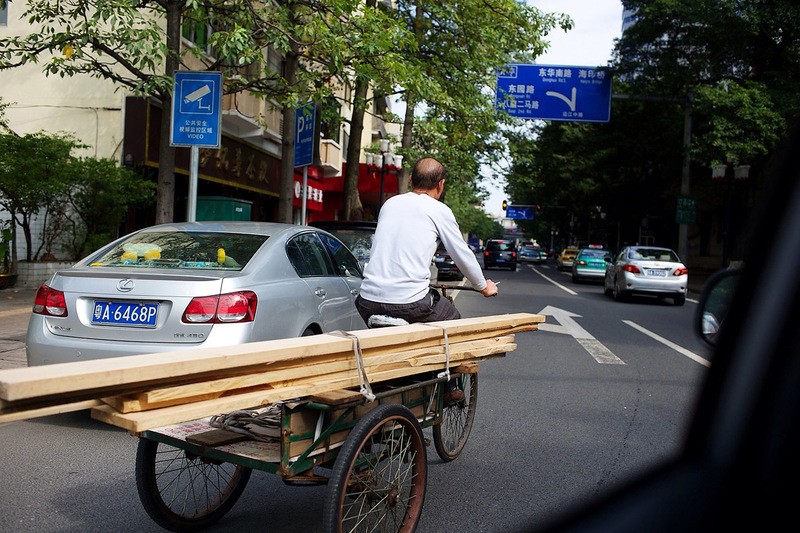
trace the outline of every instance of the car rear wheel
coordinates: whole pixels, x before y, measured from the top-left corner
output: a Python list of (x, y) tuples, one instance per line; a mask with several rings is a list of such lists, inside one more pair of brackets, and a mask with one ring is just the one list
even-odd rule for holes
[(679, 306), (683, 306), (685, 303), (685, 296), (677, 296), (673, 298), (674, 305)]
[(626, 298), (626, 294), (622, 291), (620, 291), (616, 282), (615, 282), (613, 287), (612, 290), (612, 295), (615, 301), (621, 302), (625, 300)]

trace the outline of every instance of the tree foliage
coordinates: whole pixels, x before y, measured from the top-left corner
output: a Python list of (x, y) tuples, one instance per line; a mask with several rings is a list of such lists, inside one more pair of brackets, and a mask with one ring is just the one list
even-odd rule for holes
[[(39, 211), (45, 209), (52, 199), (64, 193), (68, 185), (66, 169), (69, 163), (71, 150), (80, 146), (72, 137), (66, 134), (47, 135), (43, 133), (29, 134), (21, 136), (12, 133), (0, 134), (0, 206), (10, 213), (15, 222), (22, 230), (27, 247), (26, 260), (31, 261), (33, 257), (31, 225), (32, 220)], [(16, 246), (12, 248), (12, 262), (17, 263)], [(13, 238), (16, 244), (16, 233)]]
[(539, 232), (551, 225), (559, 229), (559, 236), (582, 241), (598, 237), (613, 245), (639, 240), (642, 229), (655, 233), (657, 242), (675, 246), (675, 199), (681, 192), (685, 106), (689, 97), (692, 117), (690, 164), (693, 192), (714, 206), (719, 193), (710, 182), (710, 167), (728, 161), (752, 166), (751, 177), (757, 178), (784, 131), (787, 119), (800, 112), (800, 7), (787, 0), (768, 0), (756, 3), (733, 1), (625, 0), (625, 7), (637, 9), (635, 21), (617, 42), (610, 67), (614, 77), (611, 121), (606, 124), (566, 123), (538, 123), (508, 135), (513, 162), (508, 175), (507, 193), (514, 202), (555, 206), (541, 211)]
[[(10, 133), (0, 135), (0, 205), (11, 214), (14, 224), (22, 229), (26, 245), (26, 261), (38, 260), (43, 247), (51, 254), (55, 243), (62, 242), (71, 259), (76, 259), (116, 237), (118, 228), (126, 215), (129, 206), (141, 205), (152, 199), (155, 185), (110, 159), (79, 158), (71, 155), (72, 150), (83, 147), (69, 135), (37, 133), (20, 136)], [(37, 217), (44, 219), (40, 248), (35, 251), (32, 245), (32, 222)], [(12, 235), (12, 262), (16, 262), (16, 235)]]
[(119, 237), (119, 228), (127, 215), (129, 207), (143, 207), (151, 204), (154, 197), (155, 184), (135, 172), (119, 166), (114, 160), (107, 158), (71, 158), (65, 171), (69, 184), (63, 195), (50, 204), (49, 211), (54, 214), (59, 226), (65, 229), (63, 251), (67, 252), (72, 259), (78, 259)]

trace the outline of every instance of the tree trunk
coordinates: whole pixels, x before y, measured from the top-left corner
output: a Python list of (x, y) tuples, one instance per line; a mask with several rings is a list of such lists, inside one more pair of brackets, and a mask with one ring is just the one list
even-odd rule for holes
[[(293, 208), (292, 203), (294, 179), (295, 121), (295, 108), (285, 106), (282, 111), (283, 121), (282, 142), (280, 172), (279, 206), (278, 221), (284, 223), (293, 223)], [(288, 86), (292, 88), (295, 84), (298, 65), (298, 56), (293, 51), (286, 54), (284, 73), (284, 78)]]
[[(170, 144), (171, 113), (172, 103), (171, 91), (164, 91), (161, 95), (162, 107), (160, 130), (158, 181), (155, 224), (174, 222), (175, 185), (175, 150)], [(179, 65), (181, 26), (181, 9), (182, 3), (165, 2), (167, 23), (166, 34), (168, 53), (165, 64), (165, 75), (172, 78)]]
[[(414, 120), (414, 98), (408, 91), (406, 94), (406, 108), (404, 118), (401, 142), (401, 147), (407, 150), (412, 147), (412, 139)], [(398, 194), (402, 194), (408, 192), (409, 188), (410, 167), (415, 163), (409, 160), (403, 167), (398, 174)]]
[(356, 78), (352, 107), (353, 111), (350, 123), (350, 139), (347, 150), (347, 165), (344, 178), (344, 198), (342, 215), (344, 220), (363, 220), (363, 205), (361, 201), (358, 186), (361, 146), (361, 140), (364, 124), (364, 116), (367, 103), (366, 98), (369, 82), (362, 78)]

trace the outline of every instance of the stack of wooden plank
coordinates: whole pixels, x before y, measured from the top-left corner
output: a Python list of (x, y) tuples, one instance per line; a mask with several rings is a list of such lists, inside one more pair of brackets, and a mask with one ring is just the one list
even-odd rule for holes
[(0, 423), (88, 408), (94, 418), (136, 433), (152, 428), (246, 408), (254, 408), (281, 401), (332, 391), (362, 386), (356, 353), (360, 352), (363, 367), (370, 384), (401, 377), (453, 368), (460, 364), (502, 356), (516, 349), (515, 333), (536, 330), (545, 319), (541, 314), (517, 313), (358, 331), (344, 332), (239, 345), (113, 358), (0, 371)]

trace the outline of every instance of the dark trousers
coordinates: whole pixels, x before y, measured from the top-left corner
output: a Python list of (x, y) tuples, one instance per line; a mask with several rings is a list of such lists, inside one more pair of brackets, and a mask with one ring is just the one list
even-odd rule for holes
[(366, 323), (368, 323), (369, 317), (377, 314), (390, 316), (405, 319), (408, 323), (430, 322), (446, 320), (461, 319), (460, 313), (449, 299), (443, 298), (437, 290), (431, 288), (429, 293), (420, 300), (407, 304), (389, 304), (370, 301), (358, 296), (355, 301), (356, 308)]

